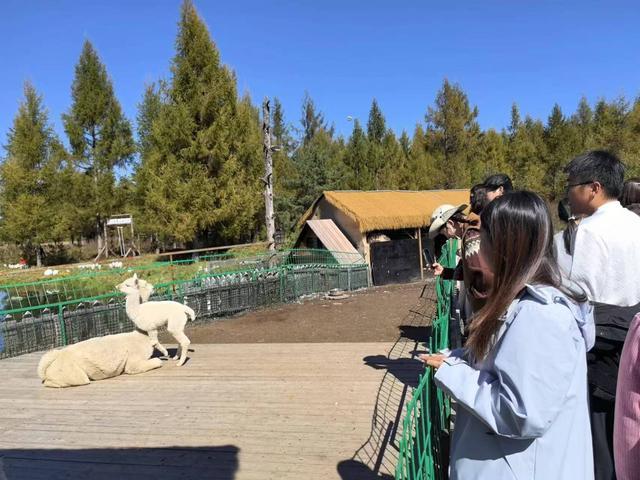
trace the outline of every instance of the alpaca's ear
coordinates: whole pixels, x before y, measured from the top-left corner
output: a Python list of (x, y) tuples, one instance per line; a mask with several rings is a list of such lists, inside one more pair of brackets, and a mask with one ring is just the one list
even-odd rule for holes
[(134, 273), (133, 277), (135, 281), (136, 280), (138, 279), (137, 274), (138, 273)]

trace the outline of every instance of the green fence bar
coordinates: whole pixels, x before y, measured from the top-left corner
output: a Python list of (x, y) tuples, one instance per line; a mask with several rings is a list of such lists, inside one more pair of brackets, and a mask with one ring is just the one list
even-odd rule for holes
[[(402, 432), (399, 445), (399, 452), (395, 476), (397, 480), (445, 480), (448, 476), (448, 459), (445, 455), (449, 448), (444, 448), (443, 443), (448, 441), (449, 431), (450, 400), (435, 386), (432, 368), (427, 368), (421, 377), (418, 386), (414, 391), (411, 399), (407, 405), (402, 425)], [(436, 316), (433, 320), (429, 348), (431, 352), (436, 352), (449, 346), (449, 323), (451, 312), (451, 301), (456, 282), (444, 280), (439, 277), (436, 281), (437, 307)], [(453, 268), (456, 264), (457, 239), (451, 239), (446, 244), (438, 261), (445, 267)]]
[[(132, 270), (125, 269), (103, 272), (95, 272), (39, 281), (0, 285), (0, 292), (4, 293), (5, 303), (0, 311), (0, 336), (4, 341), (4, 350), (0, 351), (1, 358), (62, 346), (96, 336), (130, 331), (133, 327), (124, 310), (124, 294), (115, 290), (115, 285), (135, 273), (154, 284), (154, 293), (150, 300), (174, 299), (189, 306), (196, 312), (196, 321), (206, 321), (245, 310), (294, 301), (303, 295), (323, 293), (335, 288), (354, 290), (368, 286), (368, 266), (360, 254), (299, 249), (265, 253), (251, 256), (212, 255), (196, 260), (155, 263)], [(349, 276), (348, 282), (341, 281), (343, 273)]]

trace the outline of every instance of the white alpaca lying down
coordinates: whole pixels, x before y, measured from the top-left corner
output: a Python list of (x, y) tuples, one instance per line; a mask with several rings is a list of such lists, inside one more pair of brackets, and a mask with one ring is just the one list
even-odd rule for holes
[(153, 289), (152, 285), (139, 278), (135, 275), (115, 287), (126, 295), (126, 312), (129, 319), (135, 324), (137, 328), (148, 333), (154, 347), (166, 356), (168, 353), (165, 347), (158, 342), (158, 329), (166, 325), (168, 331), (176, 340), (179, 344), (178, 351), (173, 359), (180, 359), (177, 363), (179, 367), (185, 363), (190, 341), (184, 333), (184, 329), (187, 321), (195, 319), (195, 313), (190, 307), (174, 301), (147, 301)]
[(37, 372), (46, 387), (64, 387), (86, 385), (92, 380), (100, 380), (117, 376), (123, 373), (130, 374), (142, 373), (162, 366), (162, 360), (158, 358), (150, 358), (153, 352), (153, 343), (147, 334), (136, 331), (89, 339), (60, 349), (48, 351), (39, 362)]

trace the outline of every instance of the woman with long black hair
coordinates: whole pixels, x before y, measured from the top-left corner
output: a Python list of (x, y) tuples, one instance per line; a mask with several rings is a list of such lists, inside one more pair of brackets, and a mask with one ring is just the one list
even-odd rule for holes
[(464, 348), (449, 355), (422, 355), (421, 359), (437, 370), (435, 377), (436, 384), (450, 395), (458, 406), (451, 448), (451, 480), (480, 479), (593, 479), (594, 474), (588, 404), (586, 352), (593, 344), (595, 335), (592, 312), (584, 296), (565, 289), (553, 251), (553, 228), (548, 206), (538, 195), (530, 192), (510, 192), (492, 202), (483, 210), (481, 218), (481, 251), (494, 273), (493, 287), (486, 303), (471, 322), (469, 338)]

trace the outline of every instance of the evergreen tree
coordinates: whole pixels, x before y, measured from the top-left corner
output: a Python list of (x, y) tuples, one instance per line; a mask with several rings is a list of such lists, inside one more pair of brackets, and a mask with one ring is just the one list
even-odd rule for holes
[(510, 140), (507, 151), (509, 160), (514, 172), (514, 177), (518, 187), (538, 192), (547, 196), (549, 192), (544, 190), (546, 186), (545, 182), (546, 170), (544, 163), (546, 155), (546, 148), (544, 134), (544, 125), (538, 120), (534, 120), (530, 117), (526, 116), (524, 121), (520, 124)]
[(521, 125), (521, 120), (520, 116), (519, 109), (515, 101), (512, 105), (511, 110), (510, 125), (509, 123), (508, 131), (509, 137), (512, 138), (515, 136)]
[(576, 111), (570, 120), (576, 130), (579, 143), (579, 150), (583, 152), (588, 150), (593, 144), (593, 112), (586, 98), (583, 96), (580, 100)]
[[(154, 110), (151, 128), (146, 128), (145, 146), (140, 167), (136, 173), (137, 197), (141, 199), (148, 232), (156, 234), (162, 241), (175, 240), (183, 242), (201, 241), (207, 243), (232, 241), (256, 237), (262, 221), (260, 217), (262, 161), (261, 136), (259, 114), (247, 96), (239, 101), (236, 91), (236, 80), (232, 72), (220, 63), (219, 54), (204, 23), (200, 18), (191, 2), (187, 0), (182, 5), (175, 55), (172, 64), (172, 76), (166, 87), (166, 93), (160, 93), (159, 112), (150, 108), (141, 110), (140, 115), (143, 119)], [(151, 94), (142, 105), (158, 107), (158, 101)]]
[(490, 175), (498, 173), (504, 173), (510, 176), (514, 175), (507, 160), (507, 150), (504, 137), (493, 129), (490, 129), (482, 134), (480, 139), (480, 143), (477, 156), (471, 164), (471, 180), (470, 184), (473, 185), (481, 182)]
[(359, 121), (355, 119), (352, 133), (346, 146), (344, 158), (344, 162), (348, 170), (347, 188), (354, 190), (369, 190), (373, 188), (374, 182), (372, 173), (369, 169), (368, 158), (369, 151), (367, 138), (361, 126)]
[(595, 107), (593, 126), (593, 148), (609, 150), (617, 154), (621, 154), (624, 150), (624, 146), (630, 142), (626, 135), (625, 124), (629, 106), (625, 99), (621, 97), (609, 103), (604, 100), (598, 101)]
[(407, 164), (401, 146), (392, 130), (388, 128), (382, 139), (382, 143), (381, 147), (383, 162), (382, 166), (379, 172), (379, 188), (386, 189), (396, 190), (400, 189), (405, 182), (408, 175), (407, 170)]
[(71, 198), (69, 182), (74, 182), (74, 172), (65, 164), (66, 154), (48, 121), (48, 115), (43, 105), (42, 99), (30, 83), (26, 83), (24, 89), (25, 98), (21, 104), (8, 135), (6, 149), (7, 156), (0, 169), (0, 209), (2, 216), (0, 227), (0, 235), (6, 241), (19, 244), (25, 256), (35, 255), (38, 267), (42, 264), (41, 245), (46, 242), (58, 242), (69, 236), (71, 225), (70, 209), (68, 204)]
[(470, 181), (470, 164), (476, 152), (480, 130), (477, 121), (478, 111), (476, 107), (471, 108), (467, 96), (458, 85), (452, 84), (445, 79), (442, 89), (437, 94), (434, 107), (429, 107), (426, 115), (429, 150), (437, 160), (439, 177), (438, 183), (445, 188), (457, 188), (469, 186)]
[(296, 217), (299, 218), (304, 212), (323, 191), (340, 189), (346, 173), (342, 157), (342, 146), (339, 142), (335, 142), (329, 132), (320, 128), (309, 141), (298, 149), (294, 155), (295, 162), (300, 173), (297, 178), (294, 186), (296, 193)]
[(386, 182), (383, 176), (383, 170), (386, 170), (385, 165), (388, 160), (385, 156), (382, 143), (387, 132), (385, 119), (375, 99), (373, 99), (368, 118), (367, 127), (368, 151), (366, 156), (367, 168), (372, 180), (370, 188), (377, 190), (383, 188)]
[(636, 98), (627, 116), (625, 128), (626, 132), (625, 137), (627, 140), (622, 154), (626, 167), (627, 177), (636, 177), (640, 176), (640, 98)]
[(274, 145), (278, 147), (273, 154), (274, 186), (274, 203), (276, 228), (288, 235), (297, 220), (296, 215), (295, 192), (293, 187), (297, 180), (297, 172), (291, 156), (295, 148), (295, 142), (291, 134), (290, 129), (286, 122), (283, 107), (279, 99), (275, 98), (273, 103), (272, 130)]
[(426, 190), (440, 187), (442, 186), (438, 183), (441, 175), (436, 174), (436, 160), (428, 150), (427, 138), (424, 129), (418, 124), (415, 128), (411, 143), (408, 167), (410, 181), (406, 187), (411, 190)]
[(92, 180), (90, 190), (85, 194), (89, 201), (85, 206), (85, 217), (94, 217), (99, 249), (102, 245), (102, 235), (104, 222), (114, 209), (115, 168), (124, 166), (132, 157), (135, 150), (130, 123), (124, 116), (114, 93), (111, 81), (92, 44), (86, 40), (75, 70), (75, 76), (72, 86), (72, 105), (68, 113), (63, 116), (64, 127), (69, 140), (74, 161)]
[(385, 119), (378, 105), (377, 101), (373, 99), (369, 114), (367, 125), (367, 134), (369, 142), (381, 144), (386, 132), (386, 124)]
[(331, 137), (333, 135), (333, 131), (327, 127), (323, 114), (317, 110), (315, 104), (309, 94), (306, 91), (303, 101), (301, 122), (302, 126), (302, 144), (304, 145), (311, 141), (318, 132), (322, 130), (329, 133)]
[(547, 154), (544, 163), (547, 173), (545, 180), (545, 188), (552, 200), (558, 199), (563, 195), (565, 179), (563, 173), (563, 169), (566, 164), (571, 158), (580, 153), (581, 148), (579, 134), (577, 129), (574, 124), (565, 118), (559, 105), (555, 104), (549, 117), (545, 131), (545, 141)]
[(166, 91), (166, 87), (156, 87), (154, 83), (145, 87), (145, 91), (142, 102), (138, 106), (137, 124), (138, 142), (138, 151), (143, 158), (147, 153), (151, 145), (153, 124), (160, 114), (163, 106), (162, 91)]

